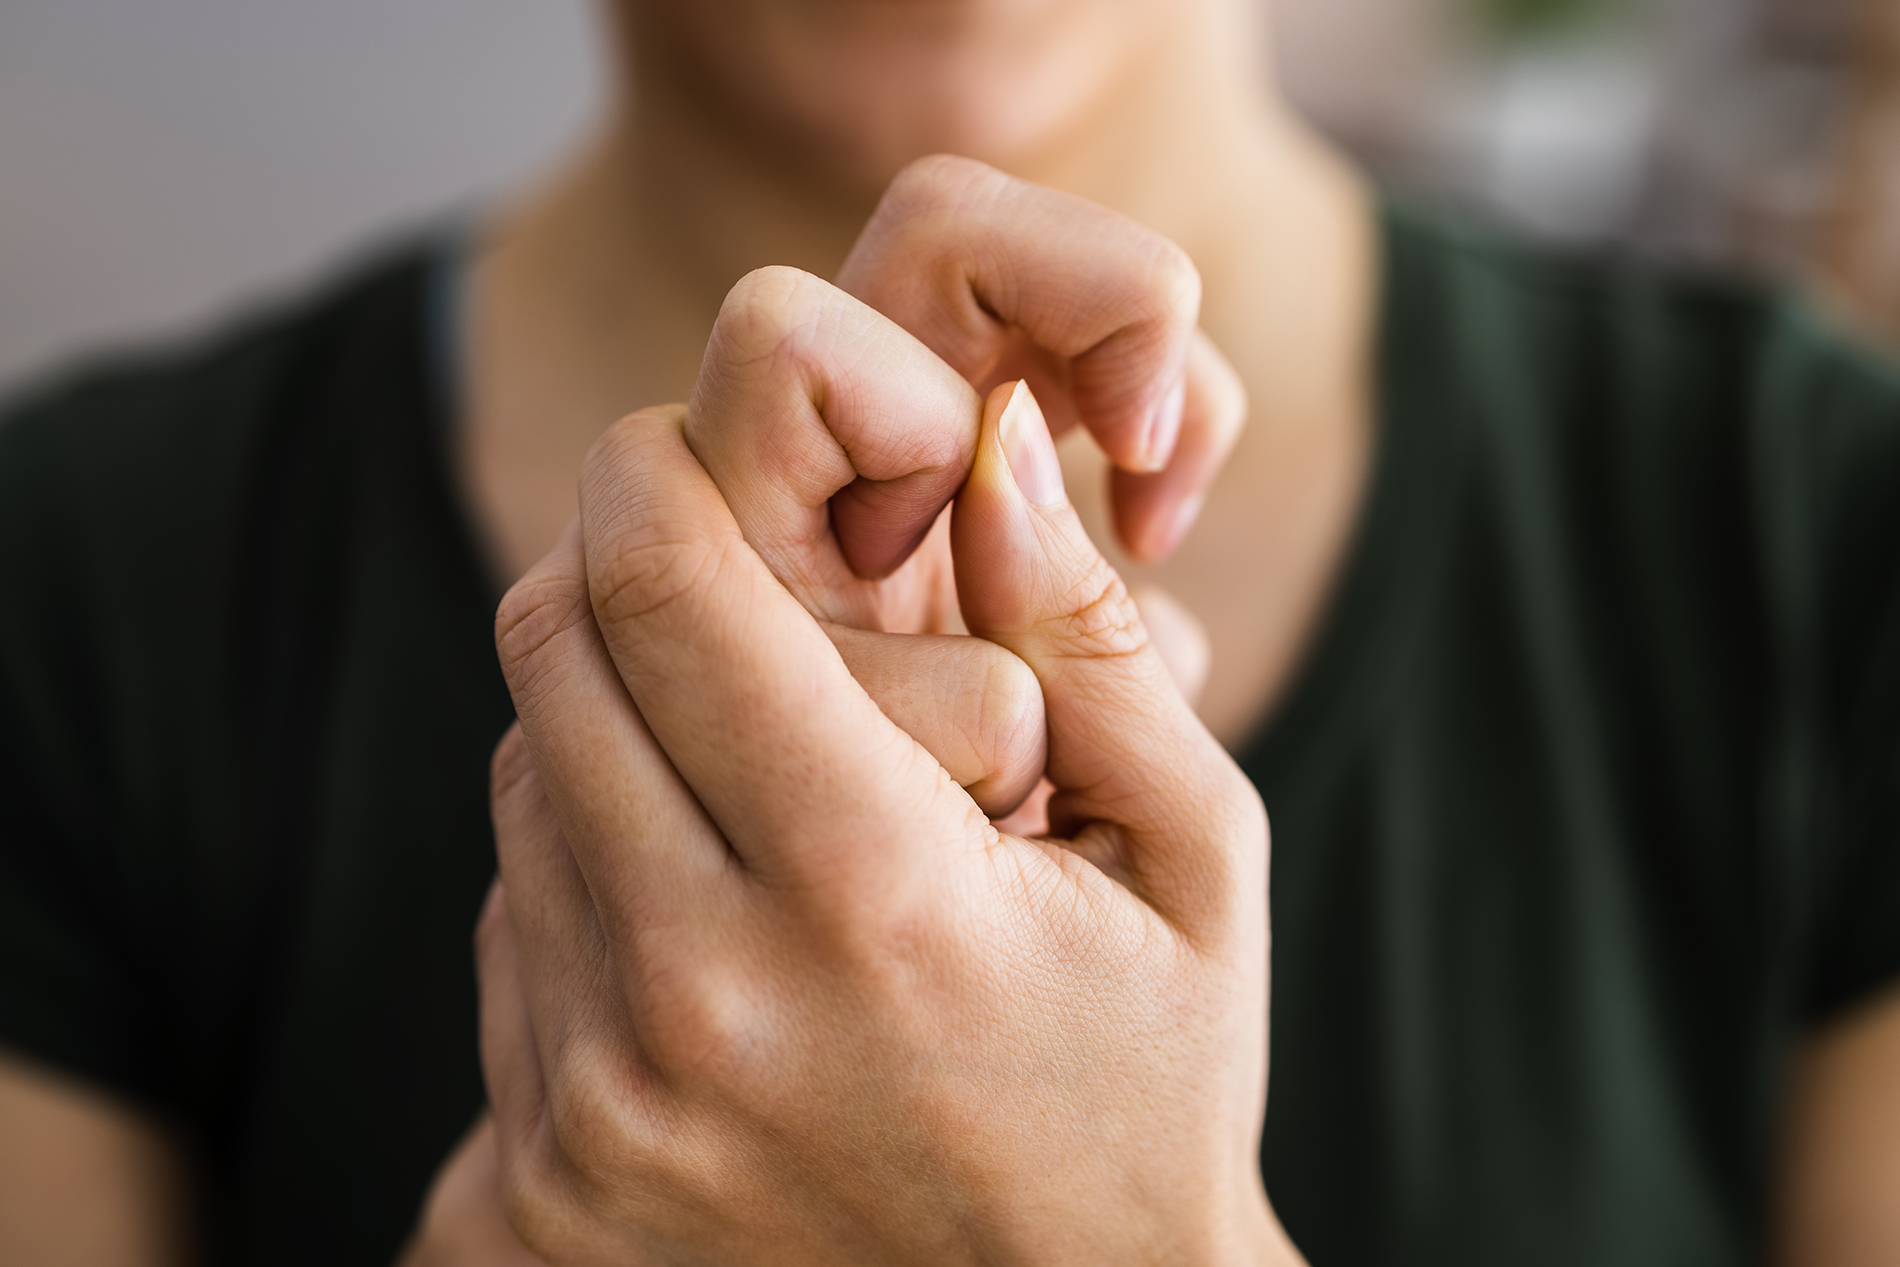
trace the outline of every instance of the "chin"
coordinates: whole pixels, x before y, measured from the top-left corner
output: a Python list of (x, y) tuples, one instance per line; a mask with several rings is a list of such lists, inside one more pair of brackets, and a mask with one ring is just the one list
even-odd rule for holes
[(622, 24), (637, 76), (663, 76), (712, 111), (838, 176), (880, 184), (910, 159), (932, 152), (956, 152), (1009, 168), (1044, 150), (1104, 100), (1152, 49), (1165, 27), (1178, 23), (1183, 0), (620, 0)]

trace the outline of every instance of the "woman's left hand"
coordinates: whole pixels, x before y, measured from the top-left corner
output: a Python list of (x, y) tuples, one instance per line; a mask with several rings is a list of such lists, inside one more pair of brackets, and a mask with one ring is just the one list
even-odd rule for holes
[(972, 631), (1021, 658), (1043, 687), (1058, 839), (1000, 834), (928, 753), (885, 716), (852, 678), (817, 624), (747, 545), (724, 499), (687, 444), (678, 410), (634, 415), (598, 451), (582, 487), (586, 546), (574, 535), (510, 592), (497, 639), (521, 720), (497, 753), (494, 797), (502, 880), (480, 934), (484, 1052), (512, 1226), (553, 1263), (1270, 1262), (1289, 1253), (1261, 1190), (1255, 1156), (1265, 1086), (1266, 836), (1259, 798), (1172, 684), (1128, 596), (1066, 502), (1047, 429), (1029, 391), (1010, 384), (990, 397), (951, 529), (959, 596)]

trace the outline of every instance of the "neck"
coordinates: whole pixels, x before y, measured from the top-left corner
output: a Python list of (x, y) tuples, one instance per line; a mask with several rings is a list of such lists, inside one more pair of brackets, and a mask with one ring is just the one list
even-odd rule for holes
[[(1359, 181), (1280, 110), (1242, 51), (1264, 49), (1263, 34), (1231, 28), (1247, 5), (1212, 5), (1102, 95), (1102, 102), (1032, 151), (973, 155), (1021, 176), (1116, 208), (1178, 242), (1201, 267), (1204, 327), (1235, 364), (1252, 399), (1252, 419), (1189, 541), (1163, 569), (1135, 569), (1109, 549), (1130, 580), (1157, 579), (1205, 620), (1214, 647), (1206, 719), (1224, 739), (1243, 733), (1285, 682), (1321, 601), (1353, 518), (1370, 440), (1365, 386), (1377, 250)], [(639, 86), (562, 176), (496, 224), (473, 275), (470, 374), (461, 476), (501, 577), (510, 579), (551, 546), (574, 511), (574, 476), (593, 441), (613, 419), (639, 406), (687, 398), (723, 295), (746, 271), (767, 264), (794, 264), (820, 276), (834, 275), (891, 172), (852, 173), (737, 121), (662, 71), (640, 67)], [(1085, 447), (1064, 446), (1069, 487), (1098, 541), (1108, 542), (1097, 495), (1103, 483)]]
[[(825, 277), (834, 273), (871, 210), (885, 177), (852, 176), (748, 128), (654, 66), (643, 64), (597, 137), (559, 179), (498, 224), (491, 259), (519, 258), (525, 267), (499, 270), (541, 296), (532, 306), (588, 345), (610, 330), (622, 374), (655, 399), (683, 396), (720, 300), (740, 275), (765, 264), (791, 264)], [(1219, 260), (1236, 231), (1256, 236), (1266, 228), (1252, 215), (1237, 225), (1231, 212), (1261, 189), (1308, 190), (1322, 161), (1279, 110), (1252, 59), (1235, 51), (1263, 47), (1261, 34), (1229, 29), (1245, 19), (1210, 5), (1202, 20), (1174, 33), (1168, 44), (1103, 94), (1103, 102), (1031, 152), (979, 156), (1035, 182), (1062, 188), (1123, 211), (1183, 245), (1197, 259)], [(625, 357), (630, 346), (652, 349), (643, 367)]]

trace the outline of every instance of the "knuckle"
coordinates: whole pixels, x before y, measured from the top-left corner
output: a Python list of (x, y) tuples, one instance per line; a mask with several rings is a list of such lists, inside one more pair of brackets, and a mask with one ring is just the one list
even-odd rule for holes
[(670, 415), (658, 410), (641, 410), (623, 416), (610, 425), (593, 444), (583, 462), (584, 474), (598, 478), (600, 474), (624, 468), (630, 462), (637, 461), (646, 440), (646, 429)]
[(510, 1229), (523, 1246), (542, 1258), (552, 1260), (557, 1256), (565, 1222), (558, 1211), (560, 1203), (549, 1190), (551, 1185), (537, 1168), (522, 1165), (509, 1167), (502, 1183), (503, 1213)]
[(605, 429), (590, 448), (583, 461), (581, 482), (583, 506), (616, 473), (637, 468), (652, 448), (657, 433), (664, 431), (679, 431), (684, 425), (688, 407), (680, 402), (640, 409), (622, 416)]
[(1058, 614), (1044, 620), (1045, 627), (1070, 654), (1090, 658), (1116, 658), (1136, 655), (1148, 646), (1148, 638), (1136, 606), (1121, 578), (1106, 561), (1098, 557), (1074, 582), (1056, 609)]
[(724, 975), (675, 963), (671, 970), (660, 970), (658, 957), (644, 975), (641, 1000), (646, 1022), (643, 1036), (650, 1061), (659, 1076), (674, 1081), (686, 1079), (719, 1085), (736, 1083), (759, 1051), (758, 1010), (747, 991)]
[(613, 1176), (583, 1171), (570, 1159), (561, 1156), (557, 1154), (541, 1164), (511, 1170), (502, 1181), (502, 1212), (515, 1239), (541, 1263), (595, 1261), (600, 1249), (600, 1229), (627, 1215), (615, 1198), (643, 1177), (636, 1172)]
[(537, 566), (510, 587), (498, 607), (495, 628), (496, 651), (505, 676), (518, 695), (530, 690), (570, 634), (590, 618), (584, 578)]
[(497, 881), (478, 918), (473, 937), (478, 974), (488, 962), (491, 956), (502, 952), (508, 948), (510, 930), (508, 926), (509, 915)]
[(1168, 309), (1177, 316), (1183, 316), (1191, 323), (1198, 314), (1202, 291), (1202, 281), (1197, 268), (1185, 250), (1168, 238), (1150, 231), (1152, 239), (1150, 273), (1156, 292)]
[(656, 525), (657, 532), (625, 535), (592, 572), (593, 601), (605, 626), (617, 628), (649, 621), (714, 584), (731, 559), (738, 539), (714, 540), (698, 535), (671, 535), (665, 530), (676, 525)]
[(756, 269), (740, 279), (727, 294), (714, 325), (707, 360), (716, 371), (730, 372), (763, 362), (775, 363), (788, 348), (795, 347), (811, 323), (811, 315), (829, 286), (811, 274), (789, 266), (774, 265)]
[(976, 718), (977, 732), (969, 738), (991, 776), (1005, 780), (1029, 770), (1039, 771), (1046, 755), (1046, 727), (1044, 703), (1040, 683), (1026, 662), (1006, 650), (997, 647), (998, 654), (990, 656), (984, 673)]
[(973, 194), (983, 194), (1005, 186), (1012, 179), (989, 165), (958, 155), (939, 153), (915, 159), (901, 169), (888, 188), (884, 202), (898, 218), (908, 218), (920, 212), (955, 203)]
[(630, 1055), (610, 1037), (568, 1043), (547, 1072), (546, 1122), (554, 1149), (577, 1196), (590, 1204), (645, 1168), (659, 1124), (650, 1107), (647, 1080)]
[(1260, 849), (1271, 852), (1271, 823), (1264, 801), (1256, 786), (1235, 766), (1228, 775), (1237, 817), (1235, 828), (1237, 838), (1250, 846), (1257, 842)]

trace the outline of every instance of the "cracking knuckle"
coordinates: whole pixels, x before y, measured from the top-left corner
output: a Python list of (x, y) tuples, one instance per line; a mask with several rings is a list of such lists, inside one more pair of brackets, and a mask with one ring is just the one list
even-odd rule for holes
[(990, 166), (969, 158), (939, 153), (913, 160), (900, 170), (889, 186), (879, 210), (888, 210), (891, 220), (902, 222), (944, 211), (967, 199), (992, 194), (1011, 179)]
[(509, 950), (511, 940), (508, 911), (505, 900), (498, 891), (492, 890), (479, 915), (472, 938), (475, 955), (478, 982), (483, 984), (494, 957)]
[(694, 535), (677, 536), (659, 534), (622, 540), (600, 565), (593, 580), (595, 605), (604, 624), (615, 628), (652, 620), (712, 585), (729, 560), (734, 542), (714, 540)]
[(510, 587), (498, 607), (495, 626), (496, 651), (505, 676), (516, 692), (530, 691), (569, 634), (590, 618), (584, 581), (580, 577), (534, 569)]
[(968, 738), (990, 776), (1005, 780), (1032, 767), (1039, 770), (1045, 756), (1046, 728), (1044, 704), (1040, 684), (1029, 666), (1017, 656), (999, 648), (1000, 655), (991, 656), (983, 677), (976, 718), (977, 732)]
[(648, 1056), (659, 1075), (671, 1081), (690, 1079), (717, 1085), (735, 1085), (758, 1049), (757, 1009), (748, 992), (721, 974), (678, 965), (670, 972), (648, 971), (643, 987)]
[(576, 578), (532, 571), (509, 588), (497, 609), (495, 635), (497, 650), (505, 668), (525, 664), (541, 653), (546, 646), (572, 625), (584, 603), (584, 594)]
[(1165, 236), (1149, 231), (1150, 260), (1148, 270), (1152, 291), (1161, 309), (1177, 322), (1191, 328), (1199, 313), (1202, 291), (1202, 281), (1197, 268), (1185, 250)]
[(760, 365), (774, 366), (788, 355), (796, 356), (829, 285), (811, 274), (790, 266), (773, 265), (746, 274), (731, 288), (722, 304), (709, 342), (708, 363), (719, 374), (732, 375)]

